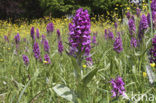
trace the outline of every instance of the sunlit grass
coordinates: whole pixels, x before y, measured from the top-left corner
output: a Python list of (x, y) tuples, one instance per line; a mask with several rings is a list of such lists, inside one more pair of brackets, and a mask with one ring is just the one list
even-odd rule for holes
[[(75, 90), (75, 82), (73, 70), (74, 68), (70, 58), (65, 51), (69, 49), (68, 44), (68, 32), (69, 34), (68, 25), (71, 21), (71, 20), (64, 18), (61, 19), (46, 17), (45, 18), (34, 20), (29, 24), (28, 22), (21, 21), (20, 24), (13, 24), (9, 22), (4, 21), (0, 21), (0, 70), (0, 101), (8, 103), (17, 103), (15, 102), (24, 103), (32, 102), (39, 103), (67, 103), (67, 101), (58, 96), (53, 89), (54, 84), (63, 84), (67, 86), (73, 90)], [(116, 31), (114, 27), (114, 23), (109, 20), (104, 20), (101, 15), (101, 19), (98, 21), (95, 20), (95, 17), (91, 18), (91, 36), (93, 36), (93, 32), (97, 32), (97, 45), (94, 45), (91, 51), (94, 66), (90, 67), (86, 65), (85, 61), (82, 62), (82, 66), (86, 75), (91, 69), (98, 68), (98, 72), (97, 73), (87, 87), (87, 95), (83, 103), (108, 103), (113, 101), (120, 103), (124, 103), (128, 101), (121, 97), (114, 101), (111, 93), (111, 86), (109, 81), (117, 76), (121, 76), (125, 84), (126, 94), (132, 99), (132, 93), (137, 94), (141, 94), (148, 93), (156, 95), (156, 90), (155, 85), (150, 85), (146, 71), (146, 65), (150, 65), (149, 62), (147, 53), (143, 54), (148, 47), (150, 38), (150, 30), (145, 35), (144, 42), (139, 47), (135, 48), (130, 46), (130, 36), (127, 23), (127, 19), (121, 23), (120, 18), (116, 20), (118, 27), (117, 31)], [(33, 42), (30, 36), (30, 31), (31, 27), (35, 27), (35, 31), (38, 28), (40, 32), (40, 36), (44, 33), (49, 42), (50, 47), (50, 51), (49, 55), (52, 63), (48, 65), (47, 64), (36, 61), (33, 55), (33, 47), (32, 49)], [(113, 46), (114, 40), (106, 40), (104, 36), (104, 29), (109, 29), (113, 32), (116, 37), (118, 31), (120, 33), (123, 43), (123, 50), (121, 53), (117, 53), (113, 50)], [(59, 54), (57, 49), (57, 37), (56, 30), (60, 29), (62, 39), (65, 50), (62, 55)], [(47, 35), (46, 26), (51, 21), (54, 25), (54, 32), (49, 36)], [(18, 50), (16, 49), (16, 45), (14, 40), (14, 36), (19, 32), (21, 39)], [(22, 59), (23, 53), (29, 57), (30, 62), (28, 66), (25, 66)], [(40, 44), (41, 56), (43, 59), (45, 54), (43, 45), (41, 43), (41, 38), (35, 40)], [(135, 15), (136, 21), (137, 32), (138, 30), (139, 20)], [(9, 43), (5, 41), (3, 37), (5, 35), (7, 35), (9, 39)], [(24, 38), (26, 38), (27, 42), (24, 42)], [(147, 101), (146, 103), (151, 101)]]

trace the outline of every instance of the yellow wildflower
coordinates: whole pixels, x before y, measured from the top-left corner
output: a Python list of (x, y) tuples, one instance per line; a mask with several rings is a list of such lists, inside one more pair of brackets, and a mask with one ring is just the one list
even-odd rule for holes
[(127, 7), (127, 10), (130, 10), (130, 7)]
[(0, 59), (1, 63), (3, 60), (4, 59)]
[(107, 14), (109, 15), (110, 14), (107, 10)]
[(122, 19), (118, 19), (119, 23), (121, 20)]
[(47, 61), (43, 61), (43, 63), (47, 64), (49, 62)]
[(151, 65), (150, 63), (151, 67), (155, 67), (155, 63), (151, 63)]
[(83, 69), (84, 68), (88, 67), (86, 65), (82, 65)]
[(143, 76), (144, 78), (147, 77), (147, 73), (145, 72), (143, 72)]

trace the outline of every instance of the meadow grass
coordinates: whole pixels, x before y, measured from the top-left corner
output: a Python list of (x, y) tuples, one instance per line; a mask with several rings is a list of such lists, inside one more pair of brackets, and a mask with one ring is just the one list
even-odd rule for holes
[[(66, 53), (66, 49), (68, 51), (69, 47), (67, 43), (68, 43), (68, 35), (69, 31), (68, 29), (68, 25), (71, 20), (65, 19), (54, 19), (47, 18), (43, 19), (35, 20), (30, 24), (26, 22), (21, 22), (21, 24), (12, 24), (9, 22), (1, 21), (0, 40), (0, 91), (0, 102), (5, 103), (67, 103), (68, 101), (60, 97), (54, 92), (53, 87), (57, 84), (63, 84), (65, 85), (74, 91), (76, 90), (76, 80), (74, 77), (74, 67), (70, 58)], [(145, 35), (143, 43), (136, 48), (131, 47), (130, 42), (130, 36), (127, 23), (126, 21), (122, 22), (123, 23), (118, 22), (118, 27), (116, 32), (114, 26), (115, 25), (98, 22), (91, 22), (91, 34), (93, 37), (93, 32), (97, 32), (97, 44), (91, 44), (93, 48), (92, 47), (91, 51), (93, 62), (92, 67), (88, 66), (82, 70), (86, 74), (93, 69), (97, 68), (98, 70), (96, 74), (84, 90), (86, 95), (82, 103), (103, 103), (116, 102), (120, 103), (133, 102), (132, 97), (132, 92), (135, 94), (152, 94), (156, 97), (156, 90), (155, 85), (150, 84), (147, 76), (143, 76), (143, 72), (146, 72), (146, 65), (149, 65), (148, 55), (146, 50), (151, 43), (151, 35), (149, 29)], [(49, 55), (52, 63), (50, 64), (46, 64), (36, 61), (33, 55), (33, 41), (30, 36), (30, 30), (32, 26), (39, 29), (40, 35), (45, 34), (49, 42), (50, 47), (50, 51)], [(131, 100), (124, 99), (120, 96), (119, 98), (111, 98), (112, 94), (110, 93), (112, 88), (110, 82), (111, 78), (115, 78), (117, 76), (121, 76), (125, 84), (126, 93)], [(113, 50), (113, 46), (114, 40), (106, 40), (104, 36), (104, 30), (109, 28), (117, 37), (117, 32), (120, 32), (123, 44), (123, 50), (121, 53), (117, 53)], [(64, 49), (62, 56), (58, 53), (57, 38), (57, 34), (55, 30), (60, 29), (62, 39), (65, 51)], [(54, 22), (54, 32), (48, 36), (46, 30), (46, 26), (48, 22)], [(41, 38), (35, 40), (39, 43), (41, 54), (42, 59), (46, 53), (42, 44), (41, 43)], [(14, 37), (18, 32), (21, 37), (20, 43), (18, 48), (16, 48)], [(29, 57), (30, 62), (28, 66), (25, 66), (22, 57), (23, 53)], [(2, 35), (7, 35), (9, 39), (9, 43), (4, 40)], [(145, 103), (155, 103), (156, 98), (155, 101), (139, 101)], [(82, 61), (82, 65), (86, 65), (86, 61)], [(138, 27), (139, 22), (136, 20), (136, 27)], [(23, 39), (26, 38), (26, 41)]]

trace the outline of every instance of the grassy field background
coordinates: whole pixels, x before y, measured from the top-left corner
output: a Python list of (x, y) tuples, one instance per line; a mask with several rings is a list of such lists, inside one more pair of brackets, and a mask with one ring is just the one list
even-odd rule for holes
[[(69, 34), (68, 25), (71, 21), (71, 20), (63, 18), (61, 19), (57, 19), (46, 17), (41, 19), (35, 20), (29, 24), (23, 21), (19, 24), (13, 24), (9, 22), (4, 21), (0, 21), (0, 86), (0, 102), (5, 103), (67, 103), (67, 100), (58, 96), (54, 90), (55, 84), (61, 84), (66, 86), (75, 91), (77, 87), (76, 83), (76, 79), (74, 77), (74, 70), (75, 66), (73, 66), (71, 58), (66, 54), (66, 50), (69, 50), (68, 41)], [(148, 76), (142, 74), (146, 72), (146, 65), (150, 65), (148, 58), (148, 48), (151, 43), (151, 39), (153, 36), (150, 32), (150, 28), (148, 28), (143, 41), (137, 48), (131, 47), (130, 42), (130, 36), (128, 28), (128, 19), (126, 18), (121, 22), (117, 20), (118, 27), (116, 31), (113, 23), (107, 23), (110, 21), (107, 21), (104, 23), (100, 21), (96, 21), (92, 17), (91, 28), (91, 35), (93, 38), (93, 33), (97, 32), (97, 44), (91, 44), (92, 46), (91, 52), (93, 61), (93, 66), (87, 66), (86, 61), (82, 61), (83, 73), (85, 75), (94, 69), (98, 69), (96, 74), (83, 90), (85, 94), (83, 101), (78, 100), (79, 102), (86, 103), (109, 103), (116, 102), (121, 103), (134, 102), (133, 94), (138, 94), (140, 95), (135, 97), (137, 101), (143, 94), (147, 94), (148, 100), (143, 99), (142, 103), (155, 103), (156, 100), (154, 96), (154, 101), (150, 101), (149, 98), (152, 98), (150, 94), (156, 96), (156, 90), (155, 85), (150, 84)], [(43, 44), (41, 44), (41, 36), (42, 34), (46, 35), (46, 39), (49, 41), (50, 49), (49, 55), (51, 60), (51, 64), (47, 64), (40, 62), (36, 61), (33, 55), (33, 41), (30, 36), (30, 31), (31, 27), (35, 27), (35, 31), (38, 27), (40, 34), (40, 38), (35, 41), (39, 43), (41, 54), (42, 59), (46, 53), (44, 50)], [(126, 93), (130, 100), (126, 99), (122, 99), (122, 95), (118, 98), (111, 98), (112, 94), (111, 93), (112, 87), (109, 80), (116, 77), (120, 75), (125, 83), (125, 87)], [(105, 29), (109, 29), (113, 32), (115, 37), (117, 37), (117, 32), (119, 32), (122, 39), (123, 45), (123, 50), (121, 53), (117, 53), (113, 50), (113, 46), (114, 40), (106, 40), (104, 35), (105, 33)], [(58, 54), (57, 35), (56, 30), (59, 29), (61, 33), (61, 37), (63, 42), (64, 48), (62, 55)], [(46, 26), (51, 21), (54, 25), (54, 32), (51, 33), (51, 35), (47, 35)], [(13, 37), (19, 32), (21, 39), (18, 48), (17, 48)], [(29, 65), (25, 67), (22, 57), (23, 54), (27, 55), (29, 59)], [(137, 37), (139, 21), (140, 19), (135, 16), (137, 31), (135, 35)], [(7, 35), (9, 39), (9, 42), (6, 42), (2, 36)], [(26, 41), (23, 39), (26, 38)]]

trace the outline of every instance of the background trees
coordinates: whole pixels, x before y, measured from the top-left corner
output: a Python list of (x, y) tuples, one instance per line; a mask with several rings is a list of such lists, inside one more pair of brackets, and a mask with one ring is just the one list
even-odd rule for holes
[[(110, 13), (110, 15), (115, 12), (121, 15), (122, 8), (124, 8), (124, 4), (128, 3), (128, 0), (1, 0), (0, 3), (0, 19), (6, 19), (11, 18), (14, 22), (14, 19), (19, 18), (26, 18), (30, 19), (37, 18), (45, 16), (50, 15), (53, 17), (61, 17), (66, 15), (70, 15), (74, 13), (77, 8), (83, 7), (83, 8), (88, 10), (91, 16), (101, 14), (105, 14), (105, 16), (108, 15), (108, 10)], [(118, 8), (118, 10), (115, 10), (115, 8)], [(117, 4), (118, 6), (115, 5)]]

